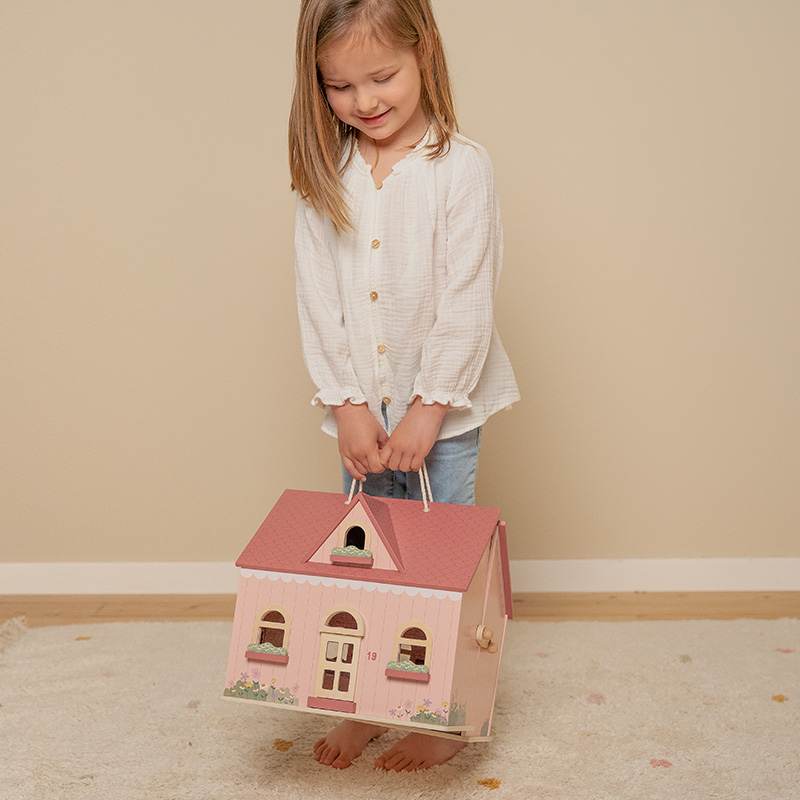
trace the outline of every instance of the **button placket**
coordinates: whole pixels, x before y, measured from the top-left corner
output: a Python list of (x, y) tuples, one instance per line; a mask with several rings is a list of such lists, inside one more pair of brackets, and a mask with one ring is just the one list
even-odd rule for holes
[(381, 255), (385, 246), (380, 237), (382, 230), (382, 192), (372, 193), (374, 238), (370, 242), (370, 280), (373, 288), (369, 293), (369, 311), (377, 356), (377, 389), (383, 396), (383, 403), (389, 396), (388, 388), (390, 384), (389, 375), (389, 363), (386, 357), (387, 347), (383, 339), (381, 305), (378, 301), (381, 275)]

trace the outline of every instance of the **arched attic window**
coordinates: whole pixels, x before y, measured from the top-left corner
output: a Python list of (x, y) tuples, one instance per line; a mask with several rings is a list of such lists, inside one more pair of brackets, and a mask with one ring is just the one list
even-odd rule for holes
[(343, 566), (372, 567), (374, 563), (373, 553), (370, 549), (371, 539), (369, 528), (365, 524), (355, 523), (348, 526), (341, 531), (339, 538), (339, 546), (332, 549), (331, 554), (331, 563)]
[(354, 547), (361, 550), (365, 550), (367, 535), (363, 527), (359, 525), (353, 525), (345, 532), (344, 543), (344, 547)]

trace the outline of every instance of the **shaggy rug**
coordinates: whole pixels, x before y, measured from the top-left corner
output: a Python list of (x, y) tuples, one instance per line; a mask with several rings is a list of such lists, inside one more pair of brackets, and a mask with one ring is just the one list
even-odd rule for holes
[(372, 800), (541, 798), (545, 800), (698, 800), (703, 797), (742, 800), (794, 800), (800, 797), (800, 620), (728, 622), (510, 623), (491, 743), (471, 744), (449, 763), (426, 772), (395, 774), (373, 770), (373, 759), (401, 735), (392, 731), (371, 745), (349, 770), (339, 771), (318, 765), (310, 756), (313, 742), (333, 724), (329, 718), (270, 707), (263, 708), (221, 700), (231, 625), (224, 623), (119, 623), (26, 629), (19, 620), (0, 626), (0, 795), (5, 800), (61, 799), (233, 800), (271, 798)]

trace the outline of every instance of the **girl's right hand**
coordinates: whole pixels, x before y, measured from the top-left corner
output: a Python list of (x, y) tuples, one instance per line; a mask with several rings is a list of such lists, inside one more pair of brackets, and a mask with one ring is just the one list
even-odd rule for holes
[(388, 434), (371, 413), (366, 404), (355, 405), (347, 401), (343, 406), (332, 406), (338, 429), (338, 445), (341, 458), (347, 472), (355, 479), (361, 481), (366, 480), (367, 473), (379, 473), (385, 471), (380, 459), (379, 452), (388, 439)]

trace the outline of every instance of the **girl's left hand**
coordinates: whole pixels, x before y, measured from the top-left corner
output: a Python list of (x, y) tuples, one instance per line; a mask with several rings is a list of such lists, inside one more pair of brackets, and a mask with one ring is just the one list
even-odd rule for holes
[(410, 471), (417, 472), (436, 441), (444, 417), (449, 407), (438, 403), (424, 405), (418, 395), (403, 418), (397, 426), (380, 452), (380, 459), (384, 467), (391, 470)]

